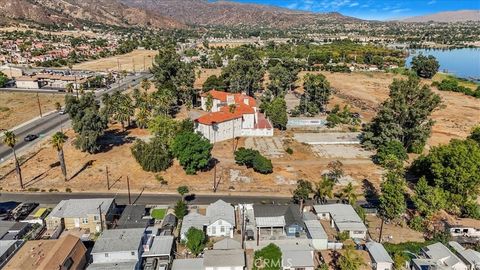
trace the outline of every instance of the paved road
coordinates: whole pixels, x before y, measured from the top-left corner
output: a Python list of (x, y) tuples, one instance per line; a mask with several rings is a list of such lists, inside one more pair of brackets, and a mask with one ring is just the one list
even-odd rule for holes
[[(128, 194), (123, 193), (119, 194), (105, 193), (0, 193), (0, 204), (10, 202), (35, 202), (43, 204), (56, 204), (65, 199), (103, 198), (114, 197), (118, 204), (128, 204)], [(190, 204), (209, 204), (219, 199), (221, 199), (234, 204), (241, 203), (269, 203), (273, 202), (278, 203), (287, 203), (291, 200), (290, 197), (276, 197), (260, 196), (230, 195), (194, 195), (192, 200), (190, 200)], [(169, 205), (175, 203), (180, 197), (179, 195), (167, 194), (147, 194), (131, 193), (131, 199), (132, 203), (141, 204), (148, 204)]]
[(32, 89), (22, 88), (18, 88), (14, 87), (16, 88), (0, 88), (0, 91), (3, 92), (12, 92), (31, 93), (41, 93), (48, 94), (61, 94), (65, 95), (67, 93), (52, 89), (40, 88), (42, 89)]
[[(30, 142), (26, 142), (22, 139), (29, 134), (37, 134), (41, 136), (46, 136), (54, 131), (59, 130), (64, 126), (68, 126), (70, 122), (68, 115), (62, 115), (54, 113), (36, 120), (14, 131), (17, 137), (18, 141), (16, 148), (17, 151), (24, 151), (36, 144), (36, 141)], [(149, 78), (153, 76), (150, 74), (139, 74), (126, 77), (121, 82), (113, 84), (111, 88), (107, 89), (102, 89), (96, 92), (97, 98), (100, 98), (102, 94), (112, 92), (117, 90), (124, 91), (131, 85), (139, 84), (143, 78)], [(11, 155), (11, 150), (4, 145), (0, 145), (0, 164), (6, 161)]]

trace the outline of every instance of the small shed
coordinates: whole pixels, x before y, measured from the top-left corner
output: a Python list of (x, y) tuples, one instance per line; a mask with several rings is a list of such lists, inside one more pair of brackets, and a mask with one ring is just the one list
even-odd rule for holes
[(371, 241), (366, 243), (366, 247), (372, 259), (373, 269), (380, 270), (392, 270), (394, 262), (382, 244), (381, 244), (377, 242)]

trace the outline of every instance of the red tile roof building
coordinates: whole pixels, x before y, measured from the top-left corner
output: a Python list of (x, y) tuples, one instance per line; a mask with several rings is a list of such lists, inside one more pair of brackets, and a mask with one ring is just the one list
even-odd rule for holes
[[(201, 94), (201, 106), (204, 111), (208, 111), (209, 113), (200, 117), (195, 120), (195, 129), (212, 142), (216, 142), (234, 138), (234, 137), (255, 136), (273, 136), (273, 127), (267, 118), (261, 113), (257, 111), (256, 103), (255, 99), (244, 94), (236, 93), (230, 93), (214, 90)], [(208, 101), (211, 97), (211, 108), (207, 108)]]

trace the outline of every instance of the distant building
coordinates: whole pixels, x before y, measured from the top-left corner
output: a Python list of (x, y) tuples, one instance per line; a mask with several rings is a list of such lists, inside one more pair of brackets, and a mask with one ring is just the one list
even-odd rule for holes
[(26, 242), (8, 262), (2, 269), (5, 270), (44, 270), (61, 269), (82, 270), (85, 268), (86, 260), (86, 248), (78, 237), (69, 234), (59, 239), (53, 240), (34, 240)]
[[(200, 133), (212, 143), (225, 140), (232, 139), (236, 137), (261, 136), (273, 136), (273, 128), (269, 120), (261, 113), (257, 109), (255, 99), (246, 95), (230, 93), (214, 90), (201, 94), (201, 108), (209, 113), (200, 117), (195, 120), (195, 131)], [(211, 108), (208, 108), (208, 101), (211, 97)]]
[(480, 269), (480, 252), (478, 252), (472, 249), (466, 249), (457, 242), (451, 240), (448, 244), (454, 249), (458, 256), (462, 259), (464, 263), (466, 263), (469, 270), (476, 270)]
[(62, 200), (51, 212), (46, 219), (47, 229), (55, 230), (60, 227), (69, 230), (77, 228), (89, 230), (92, 233), (102, 231), (102, 225), (105, 230), (110, 224), (113, 219), (113, 212), (116, 206), (113, 198), (101, 198), (97, 199), (76, 199)]
[(105, 270), (109, 269), (124, 270), (135, 270), (140, 269), (141, 261), (141, 257), (143, 250), (143, 246), (145, 239), (145, 229), (139, 228), (135, 228), (133, 229), (116, 229), (103, 231), (99, 238), (97, 240), (91, 252), (93, 263), (88, 266), (87, 270)]
[(366, 247), (372, 259), (373, 265), (373, 269), (378, 270), (392, 270), (394, 262), (382, 244), (381, 244), (377, 242), (371, 241), (366, 243)]
[(329, 220), (331, 223), (331, 227), (336, 229), (340, 232), (348, 231), (351, 238), (358, 239), (366, 239), (367, 229), (365, 225), (354, 209), (350, 204), (325, 204), (323, 205), (315, 205), (314, 209), (318, 217), (323, 220)]
[(16, 79), (16, 84), (17, 88), (26, 89), (39, 89), (41, 86), (41, 84), (38, 78), (29, 76), (21, 76), (17, 78)]

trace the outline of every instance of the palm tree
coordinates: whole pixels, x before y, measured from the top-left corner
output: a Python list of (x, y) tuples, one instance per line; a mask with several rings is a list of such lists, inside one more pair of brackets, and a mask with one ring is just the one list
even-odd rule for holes
[(23, 190), (24, 188), (23, 182), (20, 165), (17, 158), (15, 148), (15, 146), (17, 142), (16, 136), (13, 132), (9, 131), (5, 131), (4, 134), (3, 144), (11, 148), (13, 153), (15, 164), (15, 166), (17, 177), (20, 183), (20, 186)]
[(52, 136), (51, 141), (52, 146), (56, 149), (62, 172), (65, 181), (67, 181), (67, 173), (65, 161), (64, 157), (63, 146), (67, 139), (67, 136), (62, 132), (57, 132)]
[(66, 90), (68, 93), (72, 93), (74, 88), (73, 83), (68, 83), (66, 86)]
[(342, 190), (342, 194), (341, 195), (343, 199), (347, 200), (349, 204), (353, 205), (356, 203), (357, 199), (357, 195), (355, 192), (355, 190), (352, 183), (351, 182)]
[(325, 203), (327, 198), (332, 198), (333, 196), (333, 190), (335, 182), (335, 180), (326, 176), (324, 176), (322, 181), (315, 183), (314, 196), (314, 198), (322, 203)]
[(147, 91), (149, 90), (151, 86), (151, 82), (148, 79), (144, 78), (141, 83), (141, 87), (145, 90), (143, 91)]

